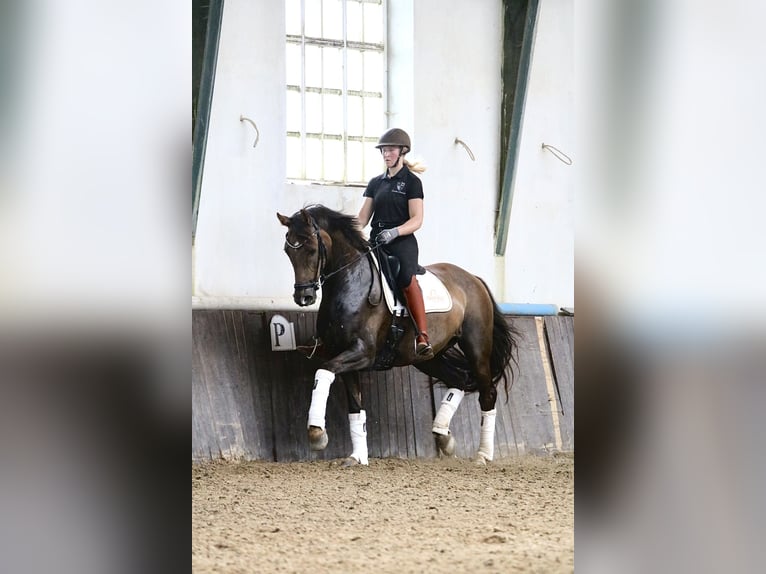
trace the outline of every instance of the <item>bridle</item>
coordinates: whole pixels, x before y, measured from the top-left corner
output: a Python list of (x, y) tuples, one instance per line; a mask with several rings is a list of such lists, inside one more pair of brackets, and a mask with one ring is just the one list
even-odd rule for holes
[(285, 245), (295, 250), (302, 248), (313, 236), (317, 237), (318, 249), (316, 273), (315, 279), (312, 281), (294, 284), (294, 289), (300, 289), (313, 288), (318, 290), (325, 279), (320, 275), (326, 261), (326, 248), (320, 234), (320, 229), (312, 217), (311, 222), (314, 232), (301, 242), (292, 243), (288, 240), (286, 235), (285, 241)]
[(312, 217), (310, 222), (313, 228), (313, 232), (302, 242), (291, 243), (286, 236), (285, 245), (292, 249), (297, 250), (303, 247), (313, 236), (317, 236), (318, 247), (316, 278), (312, 281), (294, 284), (294, 289), (300, 289), (313, 288), (318, 291), (326, 281), (344, 269), (350, 266), (379, 248), (383, 244), (377, 244), (371, 247), (349, 262), (329, 273), (325, 275), (322, 272), (327, 259), (327, 250), (322, 239), (319, 227)]

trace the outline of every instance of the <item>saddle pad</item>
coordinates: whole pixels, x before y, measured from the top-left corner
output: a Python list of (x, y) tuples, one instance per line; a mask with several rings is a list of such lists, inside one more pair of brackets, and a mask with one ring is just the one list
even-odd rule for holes
[(422, 290), (423, 294), (426, 312), (446, 312), (452, 310), (452, 299), (450, 293), (440, 279), (430, 271), (426, 270), (426, 273), (417, 277), (418, 282)]
[[(425, 274), (416, 276), (419, 284), (423, 293), (425, 308), (426, 313), (435, 312), (446, 312), (452, 310), (452, 299), (449, 292), (439, 278), (429, 271), (427, 269)], [(396, 299), (386, 280), (382, 278), (381, 282), (383, 286), (384, 296), (390, 311), (399, 315), (407, 314), (406, 307)], [(379, 268), (379, 263), (377, 257), (372, 257), (376, 264)]]

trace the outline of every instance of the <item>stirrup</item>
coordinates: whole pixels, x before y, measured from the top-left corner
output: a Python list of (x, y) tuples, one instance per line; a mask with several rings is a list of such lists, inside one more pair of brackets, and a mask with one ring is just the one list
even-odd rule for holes
[(426, 341), (417, 341), (416, 346), (416, 355), (421, 356), (426, 356), (433, 355), (433, 350), (431, 345), (426, 336)]

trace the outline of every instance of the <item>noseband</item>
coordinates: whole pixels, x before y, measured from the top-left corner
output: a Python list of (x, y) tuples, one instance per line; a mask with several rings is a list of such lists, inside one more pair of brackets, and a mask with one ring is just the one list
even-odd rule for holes
[(318, 255), (316, 276), (314, 281), (294, 284), (294, 290), (312, 288), (318, 290), (323, 282), (323, 278), (321, 274), (326, 258), (326, 249), (321, 237), (320, 229), (312, 217), (311, 224), (314, 230), (312, 234), (305, 240), (294, 244), (285, 239), (285, 245), (295, 250), (302, 248), (310, 238), (316, 235), (318, 244)]

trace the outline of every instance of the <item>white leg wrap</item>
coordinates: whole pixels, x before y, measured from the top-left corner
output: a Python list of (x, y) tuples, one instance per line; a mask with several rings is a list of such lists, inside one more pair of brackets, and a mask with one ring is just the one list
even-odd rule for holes
[(442, 401), (433, 423), (432, 432), (443, 435), (448, 435), (450, 422), (465, 394), (464, 391), (454, 388), (449, 388)]
[(367, 443), (366, 420), (366, 410), (361, 410), (359, 414), (353, 413), (348, 414), (349, 419), (350, 431), (353, 449), (353, 451), (350, 456), (354, 458), (362, 465), (368, 465), (368, 452)]
[(493, 461), (494, 449), (495, 421), (496, 421), (496, 409), (492, 409), (491, 411), (482, 411), (481, 430), (480, 442), (478, 454), (482, 456), (486, 460)]
[(311, 403), (308, 416), (308, 426), (314, 426), (325, 429), (325, 422), (326, 406), (331, 385), (335, 378), (334, 373), (323, 369), (319, 369), (316, 371)]

